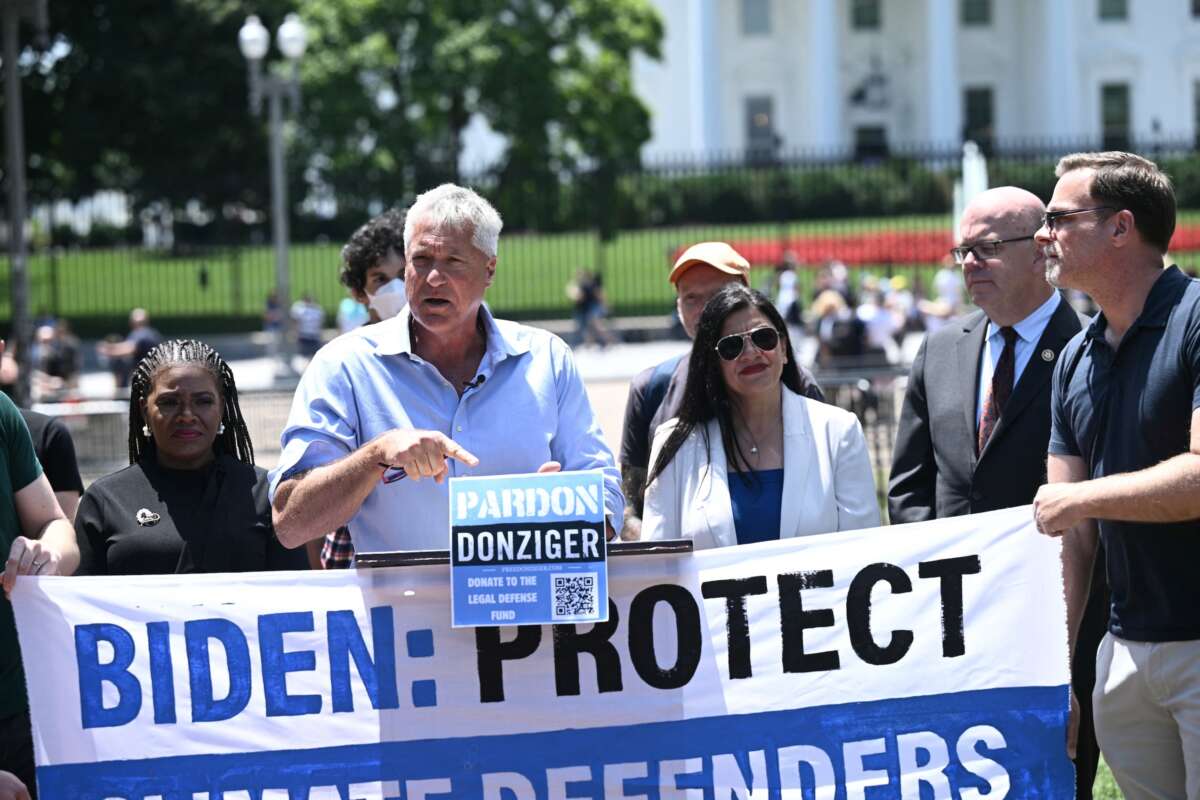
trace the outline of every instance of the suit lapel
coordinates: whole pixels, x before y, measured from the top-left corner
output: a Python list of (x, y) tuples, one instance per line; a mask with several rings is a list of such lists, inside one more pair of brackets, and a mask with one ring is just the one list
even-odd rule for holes
[(963, 332), (956, 345), (959, 388), (961, 405), (966, 416), (966, 430), (972, 433), (968, 446), (971, 456), (972, 467), (974, 466), (978, 433), (977, 405), (982, 353), (988, 318), (981, 312), (975, 312), (963, 321)]
[[(995, 441), (1010, 427), (1024, 410), (1051, 380), (1057, 358), (1063, 347), (1079, 330), (1078, 316), (1064, 297), (1060, 302), (1037, 343), (992, 434), (981, 458)], [(1043, 354), (1048, 352), (1052, 355), (1048, 360)]]
[[(719, 423), (714, 419), (708, 422), (706, 427), (710, 444), (711, 458), (704, 472), (698, 497), (699, 512), (706, 522), (711, 539), (717, 547), (737, 545), (736, 533), (732, 516), (732, 504), (728, 483), (729, 478), (727, 460), (722, 441)], [(703, 470), (704, 457), (702, 452), (697, 460)], [(702, 450), (704, 446), (702, 440), (695, 443)]]
[(781, 502), (779, 535), (781, 539), (794, 536), (800, 521), (808, 475), (813, 459), (812, 434), (811, 425), (803, 398), (782, 387), (782, 407), (784, 431), (784, 467), (785, 487)]

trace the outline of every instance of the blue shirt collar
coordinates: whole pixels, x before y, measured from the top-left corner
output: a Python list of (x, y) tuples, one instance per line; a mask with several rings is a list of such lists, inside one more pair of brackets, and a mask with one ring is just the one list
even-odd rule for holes
[[(1059, 303), (1063, 302), (1060, 292), (1054, 290), (1047, 300), (1024, 319), (1017, 323), (1013, 327), (1022, 341), (1036, 343), (1040, 338), (1051, 318), (1057, 310)], [(989, 321), (987, 333), (987, 339), (1000, 336), (1000, 327)]]
[[(482, 326), (486, 337), (486, 347), (484, 360), (498, 361), (505, 357), (521, 355), (530, 351), (529, 335), (517, 325), (495, 319), (484, 303), (479, 310), (479, 322)], [(411, 307), (407, 306), (396, 316), (370, 327), (377, 329), (375, 352), (381, 355), (412, 354), (411, 339)]]
[[(1164, 327), (1170, 314), (1191, 279), (1174, 264), (1163, 270), (1153, 284), (1144, 304), (1143, 309), (1130, 328), (1130, 332), (1139, 327)], [(1103, 340), (1107, 325), (1107, 321), (1102, 310), (1087, 329), (1086, 338)]]

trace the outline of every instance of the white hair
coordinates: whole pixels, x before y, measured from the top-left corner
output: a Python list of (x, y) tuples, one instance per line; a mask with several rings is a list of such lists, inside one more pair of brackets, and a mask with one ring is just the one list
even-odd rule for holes
[(500, 215), (490, 203), (471, 189), (450, 183), (445, 183), (418, 196), (407, 212), (404, 229), (404, 240), (406, 252), (410, 247), (414, 231), (418, 224), (427, 224), (437, 228), (447, 228), (472, 231), (472, 244), (491, 259), (497, 255), (499, 235), (503, 224)]

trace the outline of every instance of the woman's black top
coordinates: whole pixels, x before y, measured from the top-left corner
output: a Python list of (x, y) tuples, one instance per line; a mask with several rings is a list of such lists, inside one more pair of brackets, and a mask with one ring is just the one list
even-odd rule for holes
[(163, 468), (151, 454), (133, 465), (95, 481), (82, 496), (74, 524), (81, 553), (80, 575), (117, 575), (237, 572), (309, 568), (304, 548), (290, 550), (280, 544), (273, 532), (266, 471), (221, 454), (199, 471)]

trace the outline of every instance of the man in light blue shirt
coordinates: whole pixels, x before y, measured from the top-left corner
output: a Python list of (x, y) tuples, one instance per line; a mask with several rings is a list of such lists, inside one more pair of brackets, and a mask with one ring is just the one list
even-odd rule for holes
[(348, 523), (358, 552), (447, 548), (449, 532), (447, 477), (588, 469), (603, 469), (610, 539), (619, 528), (624, 506), (614, 459), (606, 444), (568, 347), (550, 333), (494, 318), (483, 304), (484, 291), (493, 281), (501, 219), (491, 205), (470, 190), (446, 183), (416, 198), (405, 223), (407, 308), (398, 316), (339, 337), (317, 353), (299, 384), (283, 435), (280, 462), (270, 475), (275, 531), (285, 545), (295, 547)]

